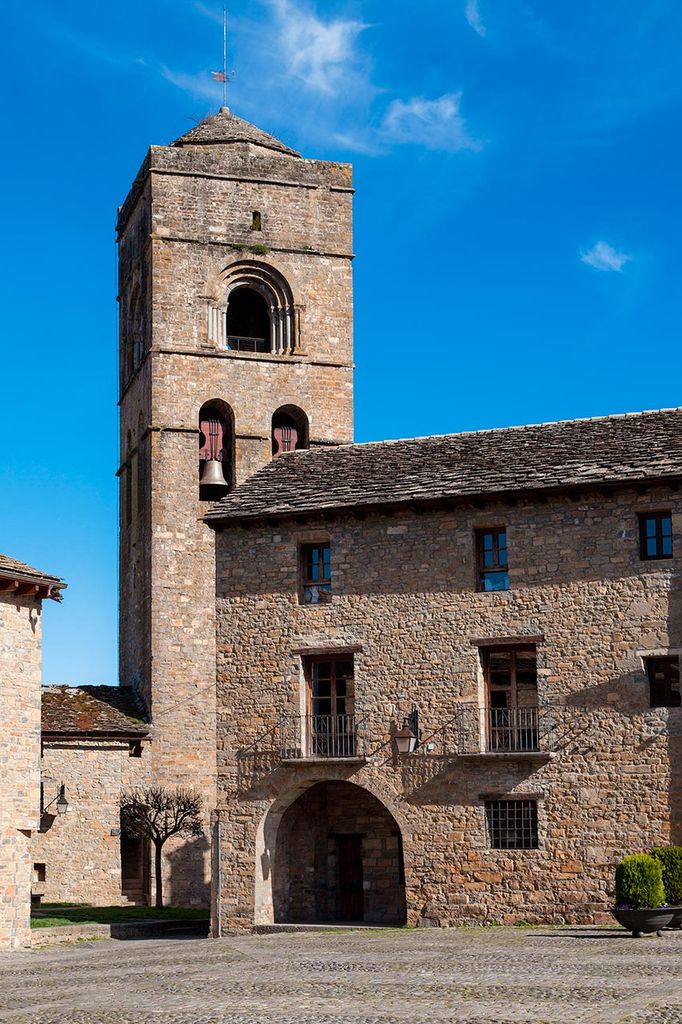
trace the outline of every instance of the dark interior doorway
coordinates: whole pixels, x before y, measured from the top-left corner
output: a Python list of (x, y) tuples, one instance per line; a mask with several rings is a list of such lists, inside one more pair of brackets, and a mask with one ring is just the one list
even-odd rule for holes
[(346, 921), (393, 925), (404, 925), (406, 916), (403, 852), (399, 826), (385, 806), (375, 797), (360, 786), (344, 781), (330, 781), (313, 784), (284, 811), (278, 827), (273, 868), (274, 921), (304, 923)]
[(357, 922), (364, 920), (363, 865), (362, 834), (346, 834), (336, 836), (338, 851), (337, 857), (338, 879), (338, 892), (339, 910), (338, 917), (340, 921)]
[(131, 836), (122, 831), (120, 838), (121, 868), (121, 887), (122, 895), (127, 897), (129, 901), (138, 905), (145, 905), (149, 904), (150, 878), (150, 866), (149, 843), (146, 839)]

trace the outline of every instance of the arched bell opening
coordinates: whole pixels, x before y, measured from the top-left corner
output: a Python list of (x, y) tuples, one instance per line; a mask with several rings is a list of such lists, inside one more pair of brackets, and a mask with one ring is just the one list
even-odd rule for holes
[(309, 448), (309, 426), (308, 419), (304, 411), (294, 405), (287, 405), (279, 408), (272, 416), (271, 436), (272, 440), (272, 454), (274, 458), (291, 451)]
[(140, 287), (137, 283), (131, 292), (128, 303), (127, 314), (125, 318), (125, 329), (123, 359), (123, 375), (125, 383), (141, 364), (144, 351), (144, 325), (142, 299)]
[(215, 400), (202, 405), (199, 415), (199, 496), (201, 501), (215, 501), (227, 494), (234, 486), (234, 417), (231, 409), (226, 403)]
[(271, 886), (273, 918), (277, 923), (360, 922), (399, 926), (406, 923), (406, 900), (402, 835), (398, 823), (384, 804), (366, 789), (347, 781), (326, 781), (313, 784), (289, 804), (283, 812), (274, 812), (273, 830), (265, 822), (264, 837), (267, 845), (268, 833), (277, 831), (272, 837)]
[(233, 351), (254, 352), (269, 352), (271, 348), (272, 329), (269, 306), (264, 296), (256, 289), (246, 286), (236, 287), (230, 294), (226, 314), (226, 325), (227, 347)]

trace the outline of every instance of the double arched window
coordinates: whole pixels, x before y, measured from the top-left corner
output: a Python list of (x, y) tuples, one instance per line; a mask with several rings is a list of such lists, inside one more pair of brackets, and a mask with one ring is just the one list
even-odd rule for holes
[(300, 324), (299, 311), (294, 303), (292, 291), (284, 277), (271, 266), (255, 261), (233, 264), (222, 273), (218, 289), (221, 297), (215, 301), (209, 301), (208, 314), (208, 334), (211, 341), (234, 351), (285, 354), (296, 352), (300, 344)]

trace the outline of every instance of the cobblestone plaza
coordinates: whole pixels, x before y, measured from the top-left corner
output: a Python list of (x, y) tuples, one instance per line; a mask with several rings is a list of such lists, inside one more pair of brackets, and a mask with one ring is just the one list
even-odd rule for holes
[(627, 932), (611, 928), (497, 928), (340, 931), (229, 937), (219, 940), (104, 941), (0, 956), (0, 1021), (15, 1024), (334, 1024), (390, 1024), (465, 1021), (472, 1024), (556, 1024), (562, 1022), (617, 1024), (671, 1024), (682, 1021), (682, 934), (670, 931), (660, 938), (632, 939)]

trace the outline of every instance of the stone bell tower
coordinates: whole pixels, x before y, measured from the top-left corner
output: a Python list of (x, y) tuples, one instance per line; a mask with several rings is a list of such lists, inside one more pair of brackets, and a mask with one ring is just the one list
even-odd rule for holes
[[(350, 165), (309, 160), (223, 108), (168, 146), (152, 146), (119, 213), (120, 389), (120, 667), (122, 683), (136, 687), (146, 700), (152, 718), (151, 777), (161, 784), (191, 786), (202, 791), (207, 817), (215, 804), (216, 742), (214, 537), (201, 520), (210, 503), (284, 451), (352, 441), (352, 186)], [(209, 839), (169, 843), (165, 866), (168, 899), (174, 903), (208, 901)]]

